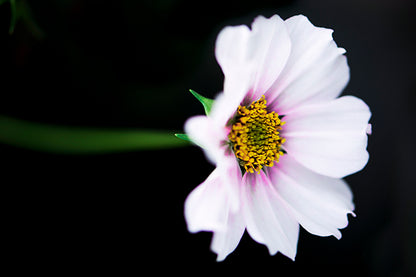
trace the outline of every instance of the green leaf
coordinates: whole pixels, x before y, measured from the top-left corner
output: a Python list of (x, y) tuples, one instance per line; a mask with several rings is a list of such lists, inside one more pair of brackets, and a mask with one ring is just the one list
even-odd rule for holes
[(172, 133), (164, 131), (146, 130), (93, 129), (87, 128), (65, 127), (36, 123), (0, 116), (0, 142), (15, 146), (33, 150), (50, 152), (64, 154), (92, 154), (116, 152), (127, 151), (157, 149), (162, 149), (186, 146), (190, 143), (175, 138)]
[(208, 115), (210, 113), (212, 106), (214, 102), (214, 100), (207, 98), (204, 97), (199, 94), (191, 89), (189, 91), (201, 102), (204, 108), (206, 115)]
[(185, 141), (187, 141), (192, 142), (192, 141), (187, 134), (175, 134), (176, 137)]

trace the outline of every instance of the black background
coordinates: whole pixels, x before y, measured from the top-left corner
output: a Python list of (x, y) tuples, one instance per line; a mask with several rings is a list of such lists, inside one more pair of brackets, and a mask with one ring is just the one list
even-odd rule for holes
[(294, 276), (308, 274), (336, 276), (351, 273), (355, 276), (412, 276), (416, 260), (415, 177), (415, 109), (416, 99), (415, 6), (413, 1), (360, 1), (356, 0), (342, 1), (321, 0), (313, 1), (223, 1), (152, 0), (142, 1), (25, 1), (32, 13), (34, 22), (18, 21), (13, 35), (9, 35), (10, 9), (8, 4), (0, 5), (0, 114), (37, 122), (74, 126), (120, 128), (142, 128), (181, 131), (185, 120), (192, 115), (204, 113), (202, 107), (187, 91), (191, 88), (208, 97), (213, 97), (222, 89), (223, 75), (214, 58), (214, 44), (217, 33), (226, 25), (250, 24), (256, 15), (270, 16), (277, 13), (284, 19), (297, 14), (305, 14), (314, 25), (335, 29), (334, 38), (338, 45), (346, 49), (352, 78), (344, 93), (361, 97), (372, 109), (373, 134), (369, 139), (370, 161), (364, 170), (346, 178), (353, 191), (357, 217), (352, 218), (341, 239), (316, 237), (301, 229), (295, 263), (280, 254), (270, 257), (265, 246), (255, 243), (246, 233), (235, 251), (222, 263), (215, 262), (215, 256), (209, 249), (211, 233), (191, 234), (187, 232), (183, 214), (183, 203), (189, 192), (206, 178), (213, 168), (196, 147), (166, 150), (83, 156), (50, 154), (0, 145), (2, 201), (2, 248), (14, 272), (66, 273), (156, 274), (238, 274), (252, 272), (258, 275)]

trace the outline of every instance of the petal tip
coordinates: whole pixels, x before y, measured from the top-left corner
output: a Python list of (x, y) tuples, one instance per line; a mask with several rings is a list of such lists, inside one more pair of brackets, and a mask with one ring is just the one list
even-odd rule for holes
[(342, 234), (338, 229), (338, 232), (334, 233), (333, 236), (338, 240), (340, 240), (342, 238)]
[(372, 133), (372, 124), (369, 123), (366, 128), (366, 133), (367, 135), (371, 135)]

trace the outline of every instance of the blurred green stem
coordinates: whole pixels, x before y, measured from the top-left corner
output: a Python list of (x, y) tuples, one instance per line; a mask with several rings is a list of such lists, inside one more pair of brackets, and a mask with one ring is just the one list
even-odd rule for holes
[(9, 30), (9, 34), (13, 34), (17, 16), (16, 11), (16, 5), (15, 0), (10, 0), (11, 16), (11, 20)]
[(0, 116), (0, 143), (2, 143), (33, 150), (65, 154), (89, 154), (141, 150), (162, 149), (178, 147), (189, 145), (189, 142), (177, 139), (172, 132), (148, 130), (120, 130), (98, 129), (67, 127), (58, 126), (36, 123)]

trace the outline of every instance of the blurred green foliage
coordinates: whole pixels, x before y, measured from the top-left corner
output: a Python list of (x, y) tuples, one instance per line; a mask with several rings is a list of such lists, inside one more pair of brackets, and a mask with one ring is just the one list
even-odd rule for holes
[(14, 32), (14, 28), (16, 23), (16, 4), (15, 0), (0, 0), (0, 5), (4, 4), (4, 3), (8, 2), (10, 3), (11, 15), (11, 20), (9, 30), (9, 34), (12, 34)]
[(0, 0), (0, 5), (4, 4), (8, 2), (10, 6), (10, 11), (11, 13), (10, 18), (10, 22), (9, 33), (11, 36), (14, 32), (17, 21), (22, 21), (26, 28), (31, 32), (33, 36), (39, 39), (43, 38), (44, 34), (43, 32), (36, 23), (33, 18), (31, 10), (26, 0)]

